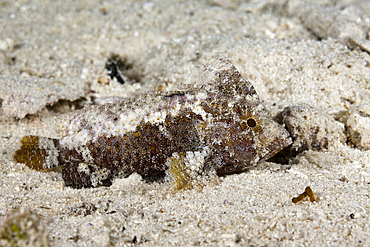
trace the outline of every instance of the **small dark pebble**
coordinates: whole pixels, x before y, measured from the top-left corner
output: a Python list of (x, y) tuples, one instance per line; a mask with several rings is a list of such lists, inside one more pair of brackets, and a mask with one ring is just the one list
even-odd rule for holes
[(77, 235), (73, 237), (70, 237), (70, 239), (74, 241), (76, 243), (79, 239), (79, 235)]
[(137, 237), (135, 235), (132, 241), (132, 243), (137, 243)]

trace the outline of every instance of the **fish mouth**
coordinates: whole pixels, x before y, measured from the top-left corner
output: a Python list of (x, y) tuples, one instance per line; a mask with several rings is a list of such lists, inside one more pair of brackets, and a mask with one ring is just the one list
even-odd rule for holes
[(283, 139), (280, 139), (271, 144), (267, 147), (267, 151), (268, 151), (266, 154), (260, 161), (264, 161), (272, 157), (279, 152), (284, 148), (291, 144), (292, 144), (292, 138), (289, 136)]

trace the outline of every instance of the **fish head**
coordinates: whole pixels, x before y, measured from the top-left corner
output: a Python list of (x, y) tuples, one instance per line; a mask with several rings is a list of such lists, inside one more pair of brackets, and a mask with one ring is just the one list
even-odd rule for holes
[(265, 107), (258, 99), (251, 96), (250, 98), (246, 97), (230, 100), (225, 108), (221, 110), (220, 117), (214, 123), (210, 133), (211, 142), (214, 149), (214, 159), (216, 166), (217, 173), (220, 175), (241, 172), (256, 165), (261, 162), (266, 160), (273, 156), (284, 148), (292, 143), (292, 141), (289, 133), (285, 128), (274, 121)]

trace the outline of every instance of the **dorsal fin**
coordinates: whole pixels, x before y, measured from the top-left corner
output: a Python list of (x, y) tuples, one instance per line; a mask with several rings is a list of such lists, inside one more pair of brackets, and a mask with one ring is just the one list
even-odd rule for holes
[(250, 82), (244, 78), (233, 64), (223, 54), (219, 54), (215, 61), (213, 61), (209, 66), (201, 65), (196, 66), (201, 69), (200, 80), (203, 85), (208, 91), (212, 91), (216, 90), (225, 94), (233, 96), (238, 95), (244, 96), (251, 95), (256, 95), (256, 91)]

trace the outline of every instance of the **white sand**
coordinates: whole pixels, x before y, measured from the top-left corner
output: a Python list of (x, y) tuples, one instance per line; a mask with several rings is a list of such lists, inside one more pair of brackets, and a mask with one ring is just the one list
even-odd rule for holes
[[(0, 97), (2, 104), (0, 111), (0, 185), (0, 222), (3, 230), (10, 225), (6, 215), (15, 216), (12, 209), (27, 208), (40, 217), (40, 222), (30, 218), (48, 237), (51, 246), (119, 246), (140, 243), (150, 246), (184, 245), (247, 246), (317, 246), (370, 245), (370, 200), (370, 135), (370, 57), (369, 53), (370, 17), (370, 4), (366, 1), (229, 1), (225, 0), (191, 1), (52, 1), (0, 1)], [(95, 95), (125, 97), (151, 90), (172, 90), (197, 81), (198, 73), (195, 64), (210, 62), (220, 52), (224, 53), (255, 87), (261, 99), (274, 116), (286, 107), (306, 103), (321, 113), (310, 112), (306, 120), (297, 120), (293, 123), (303, 130), (296, 135), (307, 141), (326, 138), (330, 140), (325, 149), (305, 151), (285, 165), (269, 162), (252, 171), (219, 179), (202, 188), (173, 193), (168, 184), (149, 184), (142, 182), (140, 176), (134, 174), (126, 179), (117, 179), (111, 187), (77, 190), (65, 187), (60, 173), (32, 171), (23, 165), (14, 163), (11, 158), (23, 135), (30, 134), (58, 137), (54, 123), (60, 114), (76, 107), (70, 101), (89, 99), (90, 90), (95, 90)], [(111, 53), (117, 53), (134, 65), (125, 77), (126, 83), (122, 85), (111, 80), (108, 86), (97, 82), (99, 76), (108, 77), (104, 65)], [(302, 192), (310, 185), (318, 201), (312, 203), (306, 199), (294, 205), (291, 200)], [(35, 236), (34, 245), (43, 241), (42, 235), (27, 229), (29, 236)], [(50, 109), (44, 106), (63, 100)], [(337, 136), (345, 135), (346, 141)]]

